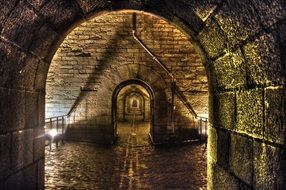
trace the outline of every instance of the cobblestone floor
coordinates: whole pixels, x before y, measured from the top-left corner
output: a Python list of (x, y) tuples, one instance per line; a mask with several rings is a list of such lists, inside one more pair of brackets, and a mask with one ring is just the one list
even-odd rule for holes
[(135, 129), (125, 123), (118, 126), (119, 140), (116, 146), (101, 146), (85, 143), (68, 142), (56, 149), (54, 148), (50, 151), (46, 148), (45, 173), (45, 187), (47, 190), (54, 189), (84, 190), (101, 189), (164, 189), (206, 190), (206, 163), (205, 146), (201, 144), (197, 143), (167, 147), (155, 147), (151, 145), (148, 140), (148, 123), (138, 125)]

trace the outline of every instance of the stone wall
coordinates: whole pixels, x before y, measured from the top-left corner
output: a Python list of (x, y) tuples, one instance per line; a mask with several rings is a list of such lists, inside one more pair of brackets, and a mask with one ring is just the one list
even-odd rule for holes
[[(171, 79), (168, 75), (135, 40), (132, 35), (133, 22), (131, 13), (112, 13), (95, 18), (82, 24), (71, 32), (66, 38), (58, 50), (51, 64), (47, 79), (46, 110), (47, 117), (66, 115), (74, 108), (73, 113), (75, 120), (73, 125), (73, 129), (67, 131), (75, 130), (74, 127), (84, 126), (85, 129), (89, 127), (89, 133), (94, 128), (100, 127), (96, 134), (105, 133), (113, 133), (111, 117), (112, 94), (117, 85), (126, 80), (133, 79), (139, 79), (148, 83), (158, 95), (155, 95), (155, 105), (156, 113), (153, 126), (164, 128), (171, 125), (170, 122), (169, 112), (162, 118), (158, 116), (160, 112), (167, 111), (171, 103)], [(207, 80), (204, 68), (194, 48), (184, 35), (175, 27), (162, 20), (150, 15), (142, 14), (137, 13), (136, 28), (137, 34), (141, 39), (150, 49), (168, 68), (174, 75), (176, 79), (178, 88), (188, 99), (189, 102), (194, 105), (194, 109), (200, 114), (207, 114)], [(194, 127), (193, 117), (189, 110), (176, 98), (176, 115), (177, 128), (185, 128)], [(89, 137), (83, 137), (85, 140)], [(106, 137), (108, 140), (112, 137)]]
[[(210, 58), (211, 75), (210, 79), (213, 79), (213, 94), (210, 99), (210, 115), (208, 153), (208, 189), (285, 189), (286, 162), (285, 157), (285, 72), (285, 60), (281, 56), (286, 52), (280, 39), (285, 39), (285, 32), (281, 32), (280, 22), (276, 23), (277, 17), (285, 7), (284, 3), (277, 1), (269, 3), (253, 1), (251, 5), (245, 5), (241, 2), (233, 2), (223, 3), (219, 11), (209, 19), (204, 29), (199, 33), (199, 37)], [(214, 43), (208, 40), (212, 35)], [(234, 25), (233, 20), (241, 21)], [(268, 18), (275, 12), (272, 20)], [(284, 142), (280, 141), (282, 137)]]
[[(50, 67), (47, 81), (46, 110), (46, 117), (49, 117), (67, 114), (78, 96), (80, 92), (80, 88), (90, 84), (95, 91), (102, 82), (100, 79), (110, 67), (123, 66), (126, 70), (122, 72), (135, 72), (127, 70), (128, 65), (148, 65), (151, 67), (158, 68), (157, 64), (136, 41), (132, 37), (132, 13), (113, 13), (95, 18), (83, 24), (70, 33), (58, 50), (54, 58)], [(137, 34), (150, 49), (174, 74), (177, 80), (177, 84), (182, 92), (188, 97), (198, 114), (207, 114), (207, 80), (204, 68), (199, 57), (185, 35), (184, 35), (175, 27), (162, 20), (150, 15), (142, 14), (137, 14)], [(160, 71), (166, 81), (170, 80), (164, 72)]]
[[(38, 142), (37, 128), (43, 129), (44, 113), (45, 85), (46, 77), (51, 59), (67, 33), (75, 26), (89, 18), (113, 10), (134, 10), (148, 12), (163, 17), (182, 29), (195, 46), (200, 54), (207, 70), (210, 97), (209, 102), (209, 110), (210, 114), (208, 148), (208, 189), (281, 189), (285, 188), (285, 80), (286, 6), (284, 0), (263, 1), (253, 0), (232, 1), (228, 0), (196, 1), (176, 0), (139, 1), (135, 0), (112, 0), (108, 1), (98, 0), (91, 1), (83, 0), (43, 0), (39, 1), (23, 0), (14, 0), (8, 1), (0, 0), (0, 32), (0, 85), (1, 89), (0, 114), (1, 164), (9, 159), (9, 163), (0, 165), (1, 174), (0, 185), (1, 189), (44, 189), (43, 184), (44, 175), (43, 150), (44, 145)], [(14, 157), (13, 163), (11, 153), (15, 155), (22, 155), (29, 158)], [(39, 121), (33, 124), (23, 124), (31, 121)], [(240, 163), (247, 163), (242, 168)], [(33, 162), (30, 158), (33, 151)], [(22, 138), (23, 133), (28, 138)], [(30, 94), (35, 94), (32, 99)], [(250, 175), (245, 171), (250, 171)]]

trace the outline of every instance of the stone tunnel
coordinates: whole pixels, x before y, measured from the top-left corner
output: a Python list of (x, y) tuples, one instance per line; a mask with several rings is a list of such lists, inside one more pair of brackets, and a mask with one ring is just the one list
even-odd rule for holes
[[(210, 0), (206, 1), (164, 0), (109, 0), (14, 0), (8, 1), (0, 0), (0, 139), (0, 189), (45, 189), (45, 178), (51, 171), (45, 168), (45, 161), (48, 165), (51, 155), (45, 155), (45, 141), (46, 119), (57, 117), (68, 117), (69, 124), (65, 131), (66, 140), (91, 142), (98, 144), (116, 144), (121, 135), (122, 123), (148, 123), (148, 133), (153, 144), (167, 144), (196, 139), (198, 134), (195, 129), (197, 118), (208, 117), (207, 137), (207, 168), (204, 172), (207, 177), (207, 189), (221, 190), (238, 189), (273, 189), (282, 190), (286, 188), (285, 122), (285, 104), (286, 4), (285, 0), (241, 0)], [(177, 164), (178, 170), (182, 171), (193, 166), (187, 162), (194, 150), (181, 153), (174, 163), (162, 160), (163, 165), (159, 173), (168, 172), (167, 165)], [(125, 189), (123, 177), (110, 180), (115, 184), (112, 188)], [(174, 187), (166, 181), (168, 188), (199, 189), (182, 183)], [(171, 155), (162, 154), (160, 158), (173, 157), (177, 150), (184, 151), (185, 147), (172, 149)], [(120, 160), (116, 151), (108, 154)], [(118, 172), (115, 165), (111, 167), (111, 174)], [(177, 174), (175, 169), (166, 180)], [(133, 146), (129, 151), (138, 155)], [(178, 164), (181, 157), (185, 159), (182, 165)], [(151, 188), (140, 184), (141, 189)], [(106, 151), (98, 148), (99, 154)], [(128, 138), (128, 144), (135, 138)]]
[[(171, 72), (176, 80), (176, 88), (189, 102), (174, 98), (175, 111), (173, 124), (177, 131), (191, 131), (194, 126), (194, 116), (184, 104), (189, 104), (199, 115), (207, 115), (207, 78), (203, 64), (191, 43), (187, 40), (186, 36), (173, 26), (163, 20), (150, 15), (129, 13), (113, 13), (106, 15), (100, 16), (79, 26), (68, 35), (56, 53), (50, 67), (47, 79), (46, 90), (46, 118), (68, 114), (74, 118), (67, 131), (67, 138), (72, 139), (102, 143), (112, 143), (114, 137), (113, 126), (117, 123), (116, 116), (111, 115), (118, 106), (118, 120), (132, 116), (130, 112), (130, 105), (126, 103), (132, 99), (132, 94), (137, 94), (138, 106), (146, 102), (146, 112), (152, 111), (151, 115), (146, 113), (144, 117), (150, 117), (154, 142), (161, 143), (168, 140), (168, 131), (172, 130), (171, 114), (172, 110), (172, 78), (167, 74)], [(136, 26), (136, 33), (144, 43), (168, 69), (168, 73), (160, 67), (146, 51), (133, 37), (132, 32)], [(125, 82), (127, 87), (119, 92)], [(118, 98), (116, 105), (111, 101)], [(137, 83), (137, 87), (129, 86)], [(145, 90), (139, 87), (145, 85)], [(145, 101), (146, 97), (150, 101)]]

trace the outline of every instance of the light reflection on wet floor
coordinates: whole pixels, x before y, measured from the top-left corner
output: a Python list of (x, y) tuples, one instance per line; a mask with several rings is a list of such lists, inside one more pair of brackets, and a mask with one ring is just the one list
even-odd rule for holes
[(50, 151), (46, 148), (45, 173), (45, 183), (46, 189), (76, 189), (80, 190), (99, 189), (186, 189), (195, 190), (206, 189), (206, 159), (205, 146), (199, 143), (168, 147), (161, 147), (157, 148), (150, 145), (148, 136), (149, 128), (148, 123), (142, 123), (132, 129), (130, 124), (122, 123), (118, 127), (119, 139), (117, 145), (113, 146), (100, 146), (89, 143), (85, 143), (69, 142), (64, 145)]

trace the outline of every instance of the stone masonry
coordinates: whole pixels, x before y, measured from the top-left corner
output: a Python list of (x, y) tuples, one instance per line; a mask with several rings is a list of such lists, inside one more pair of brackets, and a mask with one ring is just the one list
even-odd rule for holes
[[(132, 20), (132, 13), (122, 13), (118, 12), (100, 16), (82, 24), (70, 33), (59, 48), (50, 66), (46, 87), (46, 117), (65, 115), (69, 113), (72, 108), (74, 108), (72, 115), (75, 119), (73, 127), (89, 128), (89, 132), (94, 138), (97, 133), (102, 142), (102, 133), (106, 134), (107, 139), (113, 138), (108, 135), (108, 133), (113, 134), (112, 130), (111, 115), (112, 95), (117, 85), (124, 81), (132, 79), (139, 79), (144, 81), (151, 86), (155, 94), (154, 128), (157, 127), (160, 134), (164, 132), (170, 123), (170, 112), (168, 107), (171, 103), (171, 79), (168, 75), (137, 42), (133, 39), (132, 32), (133, 25)], [(161, 19), (151, 15), (137, 13), (136, 28), (137, 34), (140, 38), (148, 47), (168, 68), (174, 75), (177, 82), (177, 86), (199, 114), (207, 115), (207, 80), (205, 71), (201, 61), (194, 48), (185, 35), (174, 26)], [(176, 97), (176, 129), (183, 128), (194, 127), (193, 116), (180, 100)], [(79, 139), (89, 140), (86, 134)], [(93, 129), (97, 131), (92, 133)]]
[[(134, 0), (36, 0), (0, 0), (0, 118), (0, 174), (0, 189), (44, 189), (44, 147), (42, 135), (44, 131), (46, 79), (51, 61), (60, 45), (68, 33), (75, 27), (93, 17), (95, 18), (103, 14), (121, 10), (136, 11), (154, 14), (173, 24), (181, 30), (196, 49), (204, 65), (208, 78), (209, 102), (208, 153), (208, 189), (222, 190), (235, 189), (273, 189), (282, 190), (286, 187), (285, 130), (285, 120), (286, 32), (286, 5), (284, 0), (243, 0), (239, 1), (231, 0), (188, 1), (184, 0), (146, 0), (142, 1)], [(152, 69), (157, 72), (161, 70)]]

